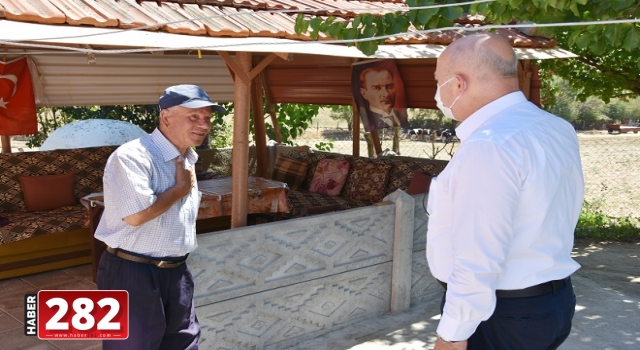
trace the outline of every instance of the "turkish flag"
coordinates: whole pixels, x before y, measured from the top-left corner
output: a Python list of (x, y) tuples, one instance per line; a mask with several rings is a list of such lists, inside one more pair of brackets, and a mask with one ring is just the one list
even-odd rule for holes
[(33, 88), (28, 64), (26, 56), (9, 62), (0, 62), (0, 135), (19, 135), (36, 134), (38, 131), (38, 126)]

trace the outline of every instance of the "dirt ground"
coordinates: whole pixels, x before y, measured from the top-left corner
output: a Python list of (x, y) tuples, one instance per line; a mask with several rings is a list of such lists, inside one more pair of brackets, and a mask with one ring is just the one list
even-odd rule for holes
[(575, 260), (583, 266), (576, 273), (597, 282), (604, 287), (613, 291), (621, 293), (640, 300), (640, 243), (621, 243), (617, 242), (609, 243), (596, 243), (584, 240), (576, 241), (573, 255)]

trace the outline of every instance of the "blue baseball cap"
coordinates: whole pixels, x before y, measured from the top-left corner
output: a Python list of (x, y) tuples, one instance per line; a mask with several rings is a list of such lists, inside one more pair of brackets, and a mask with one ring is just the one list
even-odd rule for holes
[(172, 86), (167, 88), (159, 99), (158, 105), (160, 110), (166, 109), (175, 106), (179, 106), (187, 108), (200, 108), (210, 106), (212, 110), (222, 113), (226, 113), (226, 109), (212, 101), (204, 90), (195, 85), (183, 84)]

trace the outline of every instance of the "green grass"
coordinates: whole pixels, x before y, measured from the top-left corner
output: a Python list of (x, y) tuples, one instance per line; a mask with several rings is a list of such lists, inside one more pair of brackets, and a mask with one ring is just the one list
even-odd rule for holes
[(640, 242), (640, 220), (637, 218), (626, 217), (622, 218), (611, 217), (604, 214), (600, 211), (598, 203), (590, 203), (585, 201), (578, 222), (575, 232), (575, 237), (577, 238), (601, 241), (632, 242)]

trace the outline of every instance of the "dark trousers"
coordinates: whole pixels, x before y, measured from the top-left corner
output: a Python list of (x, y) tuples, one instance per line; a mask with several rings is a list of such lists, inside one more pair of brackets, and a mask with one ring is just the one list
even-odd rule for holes
[[(566, 340), (571, 330), (571, 323), (575, 310), (576, 300), (570, 278), (565, 286), (551, 293), (539, 296), (523, 298), (498, 298), (495, 311), (489, 319), (480, 323), (477, 329), (468, 340), (468, 350), (535, 350), (556, 349)], [(443, 310), (446, 294), (442, 298), (441, 312)]]
[(200, 335), (200, 329), (195, 312), (193, 300), (194, 286), (192, 276), (187, 267), (186, 263), (174, 268), (163, 269), (152, 265), (134, 262), (119, 258), (106, 251), (102, 255), (97, 274), (97, 284), (99, 290), (127, 290), (129, 294), (129, 336), (127, 340), (119, 340), (103, 341), (103, 350), (147, 350), (156, 349), (179, 350), (185, 349), (194, 350), (198, 349), (198, 342)]

